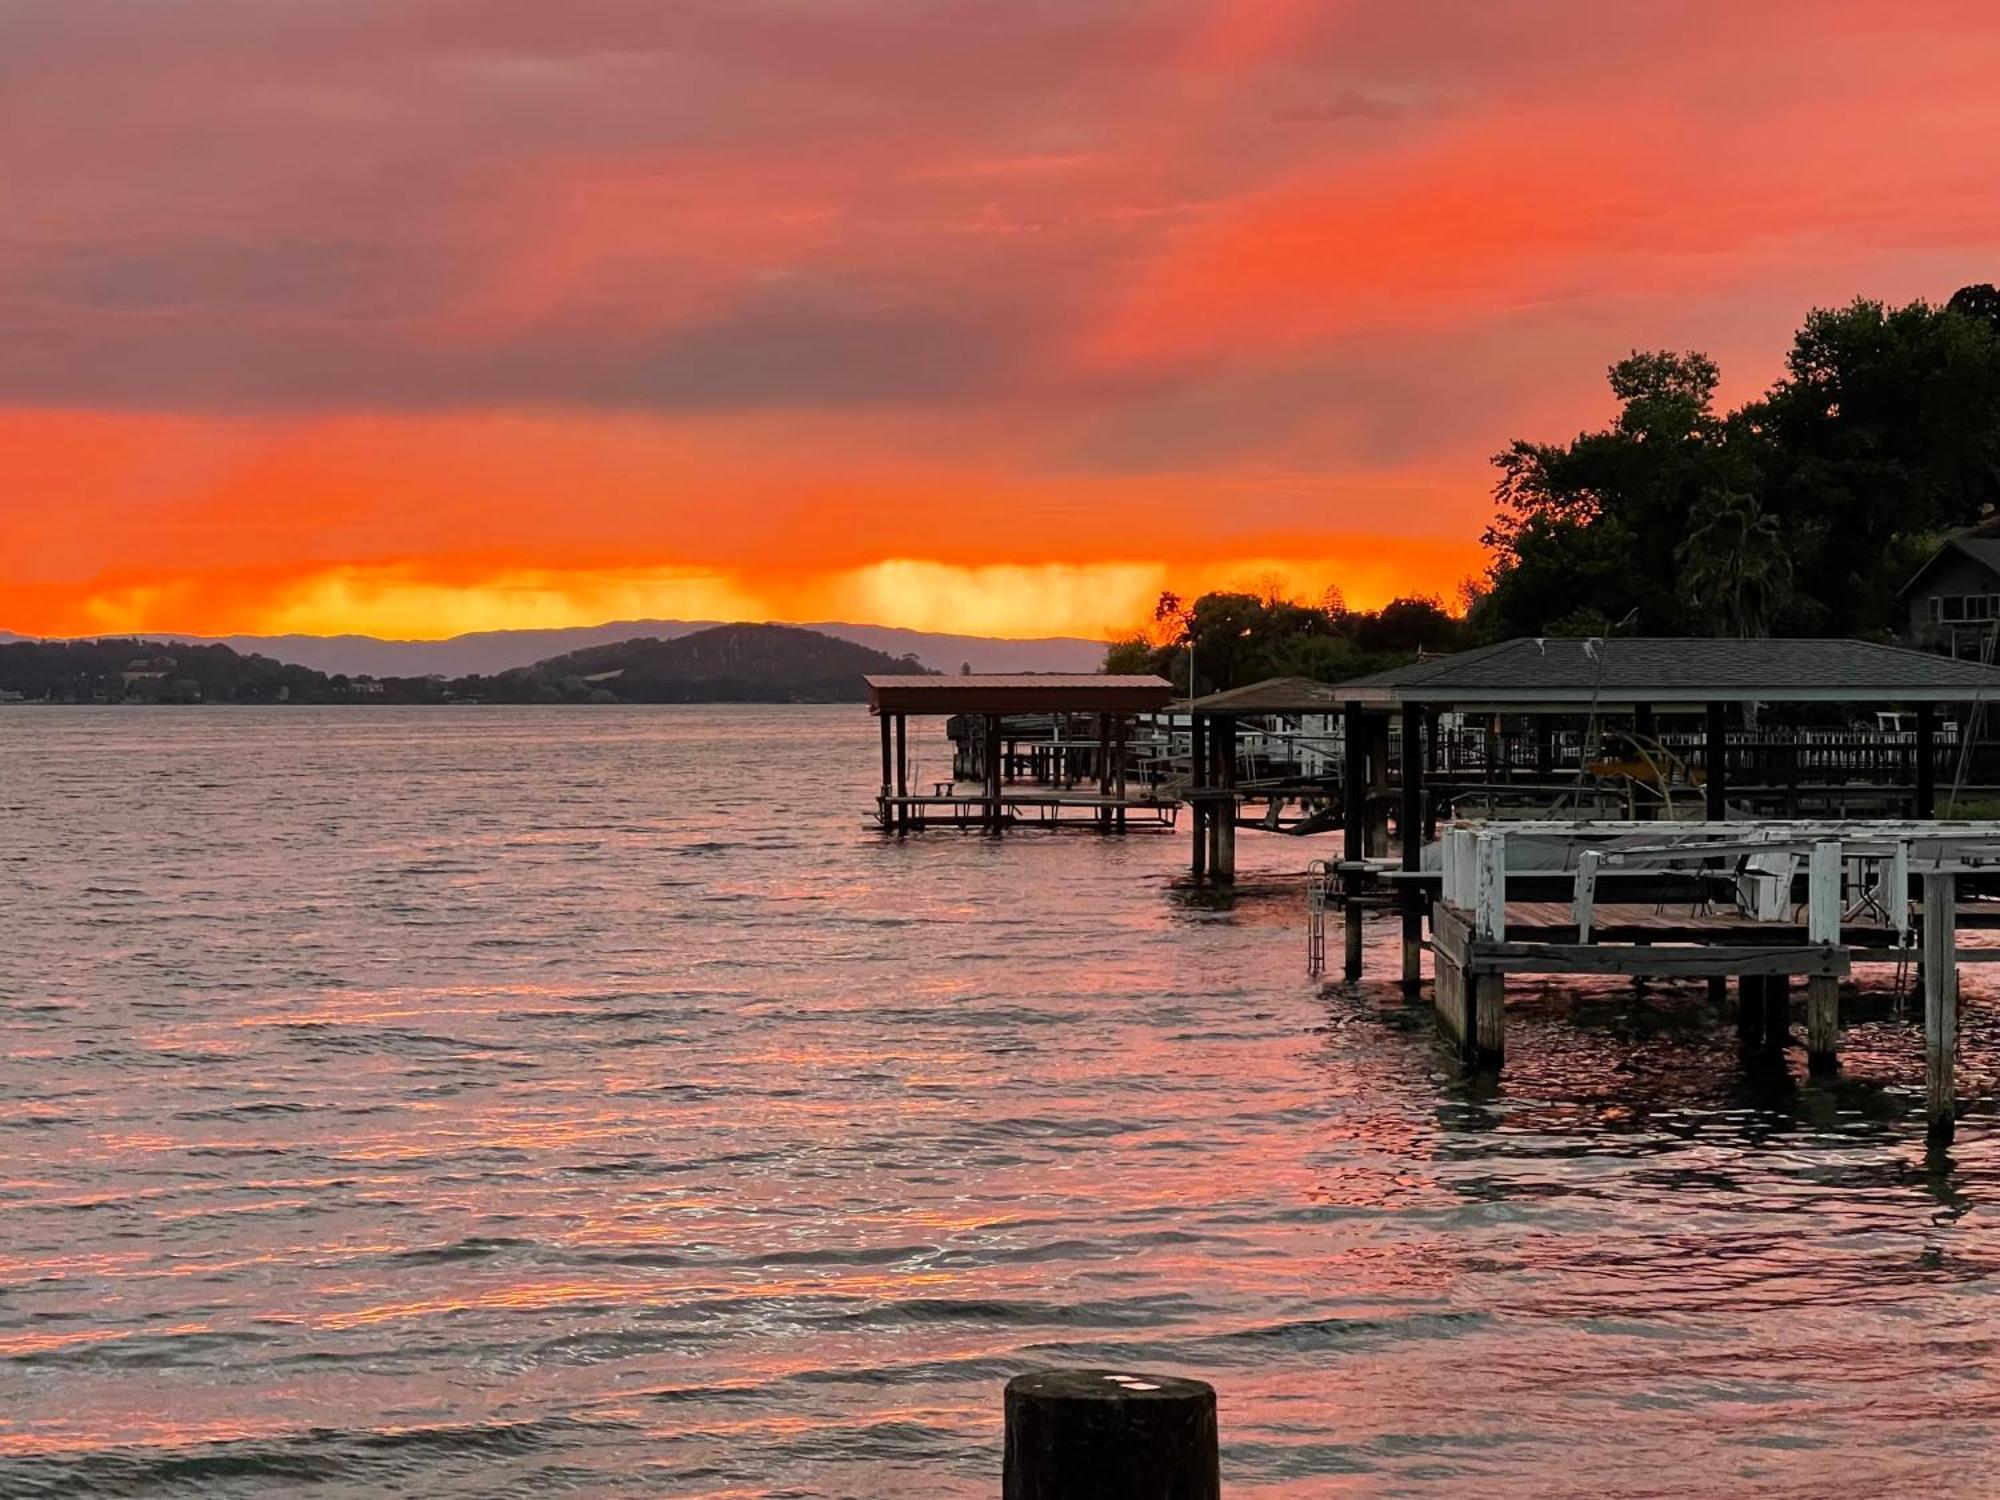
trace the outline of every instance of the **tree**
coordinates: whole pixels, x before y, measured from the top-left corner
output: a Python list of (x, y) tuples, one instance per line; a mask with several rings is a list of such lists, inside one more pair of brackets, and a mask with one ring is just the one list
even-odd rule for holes
[(1841, 635), (1894, 629), (1896, 592), (1935, 535), (1972, 523), (2000, 494), (2000, 290), (1981, 284), (1964, 288), (1942, 307), (1920, 301), (1893, 308), (1872, 300), (1810, 312), (1795, 337), (1783, 377), (1763, 397), (1725, 415), (1714, 408), (1719, 372), (1705, 355), (1635, 352), (1608, 372), (1620, 412), (1611, 424), (1561, 445), (1517, 441), (1497, 457), (1496, 514), (1483, 537), (1493, 561), (1468, 618), (1484, 637), (1553, 633), (1626, 620), (1640, 634), (1703, 632)]
[(1753, 495), (1728, 489), (1716, 495), (1690, 519), (1693, 525), (1674, 554), (1692, 606), (1703, 615), (1715, 635), (1745, 638), (1766, 636), (1771, 621), (1790, 599), (1792, 565), (1783, 533), (1775, 519), (1764, 513)]
[[(1844, 308), (1811, 312), (1796, 337), (1784, 379), (1745, 413), (1764, 439), (1766, 479), (1761, 498), (1786, 533), (1795, 564), (1796, 598), (1787, 629), (1839, 635), (1893, 625), (1895, 589), (1905, 580), (1884, 569), (1899, 537), (1971, 524), (2000, 491), (2000, 336), (1988, 318), (1919, 301), (1897, 309), (1860, 299)], [(1967, 288), (1960, 305), (1975, 311), (1987, 301), (1984, 288)]]
[(1220, 590), (1189, 602), (1172, 593), (1162, 594), (1155, 611), (1155, 624), (1168, 626), (1157, 642), (1137, 633), (1106, 648), (1105, 672), (1156, 672), (1186, 690), (1191, 657), (1201, 693), (1217, 691), (1280, 675), (1333, 682), (1412, 657), (1419, 650), (1451, 650), (1459, 643), (1463, 626), (1433, 598), (1398, 599), (1379, 612), (1349, 611), (1337, 589), (1326, 590), (1318, 607), (1285, 598), (1268, 587), (1264, 595)]
[(1688, 629), (1690, 612), (1675, 577), (1674, 556), (1690, 513), (1729, 488), (1755, 487), (1754, 434), (1739, 420), (1713, 411), (1720, 371), (1705, 354), (1637, 351), (1608, 370), (1609, 386), (1622, 406), (1612, 425), (1559, 446), (1518, 441), (1496, 457), (1498, 514), (1481, 538), (1495, 557), (1473, 617), (1485, 635), (1548, 634), (1551, 621), (1595, 617), (1616, 620), (1633, 613), (1652, 634), (1673, 634)]

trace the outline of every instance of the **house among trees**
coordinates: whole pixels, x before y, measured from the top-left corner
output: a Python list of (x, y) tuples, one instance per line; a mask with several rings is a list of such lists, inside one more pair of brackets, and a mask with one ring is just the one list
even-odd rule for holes
[(134, 658), (127, 662), (120, 675), (124, 686), (129, 689), (146, 684), (164, 682), (176, 669), (178, 664), (175, 658), (164, 656)]
[(1952, 534), (1903, 587), (1898, 596), (1907, 609), (1907, 631), (1910, 642), (1960, 656), (1981, 656), (2000, 621), (2000, 518)]

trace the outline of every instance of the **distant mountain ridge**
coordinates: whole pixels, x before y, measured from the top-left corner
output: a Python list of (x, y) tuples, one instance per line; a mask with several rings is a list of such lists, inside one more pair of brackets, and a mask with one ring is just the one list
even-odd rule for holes
[(0, 701), (81, 704), (412, 704), (855, 703), (866, 698), (865, 675), (924, 671), (915, 661), (805, 628), (775, 625), (724, 625), (670, 639), (642, 638), (594, 646), (492, 674), (389, 676), (330, 674), (222, 645), (121, 637), (73, 641), (0, 640)]
[[(221, 644), (245, 655), (261, 655), (332, 675), (394, 677), (490, 675), (594, 647), (643, 638), (668, 640), (715, 628), (721, 621), (632, 620), (585, 627), (477, 632), (437, 641), (394, 640), (358, 635), (201, 636), (168, 632), (106, 633), (82, 639), (142, 638), (185, 645)], [(928, 669), (954, 673), (968, 663), (975, 672), (1091, 672), (1101, 668), (1106, 643), (1068, 637), (1009, 640), (846, 623), (822, 623), (787, 627), (815, 631), (897, 657), (913, 655)], [(0, 631), (0, 641), (40, 639)]]

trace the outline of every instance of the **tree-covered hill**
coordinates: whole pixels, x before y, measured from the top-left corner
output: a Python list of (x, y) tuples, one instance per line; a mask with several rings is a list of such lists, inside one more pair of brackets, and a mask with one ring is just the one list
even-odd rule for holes
[(545, 679), (585, 682), (624, 701), (639, 702), (855, 702), (865, 698), (864, 674), (922, 672), (916, 662), (803, 628), (766, 624), (727, 625), (668, 640), (642, 639), (590, 648), (540, 662), (529, 671)]
[(922, 672), (915, 662), (806, 629), (772, 625), (727, 625), (668, 640), (640, 639), (591, 648), (499, 674), (457, 677), (351, 677), (321, 672), (216, 645), (195, 645), (127, 638), (79, 641), (20, 641), (0, 643), (0, 699), (65, 703), (419, 704), (452, 702), (547, 703), (846, 702), (865, 698), (864, 674)]

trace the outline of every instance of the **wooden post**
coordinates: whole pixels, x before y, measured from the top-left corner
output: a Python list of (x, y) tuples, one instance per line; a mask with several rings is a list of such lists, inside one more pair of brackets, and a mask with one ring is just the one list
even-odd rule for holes
[(1720, 822), (1727, 820), (1727, 704), (1720, 702), (1709, 702), (1706, 709), (1705, 760), (1705, 787), (1706, 815), (1709, 821)]
[(985, 717), (985, 820), (989, 832), (996, 834), (1001, 830), (1000, 772), (1001, 715), (988, 713)]
[[(1811, 943), (1831, 947), (1840, 943), (1842, 866), (1841, 845), (1836, 841), (1818, 841), (1810, 852), (1808, 895), (1808, 936)], [(1830, 1073), (1838, 1069), (1838, 1033), (1839, 979), (1827, 973), (1811, 975), (1807, 983), (1807, 1043), (1809, 1072)]]
[(1578, 930), (1577, 939), (1578, 944), (1591, 943), (1594, 918), (1594, 899), (1598, 873), (1603, 857), (1601, 850), (1585, 849), (1580, 852), (1573, 890), (1572, 919)]
[(1423, 839), (1426, 844), (1436, 841), (1438, 834), (1439, 799), (1433, 789), (1439, 777), (1438, 767), (1439, 711), (1428, 707), (1423, 713), (1423, 738), (1424, 748), (1420, 764), (1426, 777), (1422, 798), (1422, 819)]
[(1099, 714), (1097, 736), (1098, 740), (1097, 761), (1099, 805), (1096, 820), (1101, 831), (1108, 831), (1112, 824), (1111, 810), (1108, 805), (1111, 793), (1113, 777), (1112, 752), (1112, 715)]
[(1935, 818), (1935, 744), (1936, 706), (1931, 703), (1919, 703), (1916, 708), (1914, 781), (1915, 785), (1915, 817), (1919, 819)]
[[(1343, 859), (1351, 864), (1365, 859), (1365, 804), (1367, 769), (1362, 706), (1351, 701), (1343, 706)], [(1358, 981), (1363, 974), (1362, 910), (1353, 893), (1359, 883), (1358, 873), (1350, 872), (1343, 882), (1346, 895), (1343, 906), (1345, 978), (1350, 982)]]
[(1790, 1043), (1790, 997), (1792, 976), (1788, 974), (1776, 974), (1766, 978), (1764, 985), (1764, 1017), (1761, 1043), (1768, 1052), (1782, 1054)]
[(1235, 871), (1236, 800), (1234, 793), (1236, 782), (1236, 719), (1225, 715), (1217, 723), (1215, 759), (1219, 786), (1227, 795), (1214, 805), (1212, 865), (1215, 879), (1224, 884), (1233, 884)]
[[(1424, 762), (1421, 745), (1424, 714), (1421, 704), (1404, 703), (1401, 716), (1401, 799), (1398, 821), (1402, 871), (1414, 874), (1422, 869)], [(1414, 991), (1421, 983), (1424, 902), (1421, 890), (1414, 882), (1406, 882), (1400, 892), (1402, 936), (1402, 982), (1406, 990)]]
[(895, 776), (896, 794), (899, 800), (898, 827), (906, 831), (920, 821), (907, 804), (908, 787), (907, 714), (898, 713), (895, 717)]
[[(1505, 939), (1506, 876), (1505, 835), (1494, 831), (1478, 834), (1475, 846), (1476, 874), (1474, 939), (1498, 944)], [(1498, 1067), (1504, 1056), (1505, 1026), (1504, 977), (1501, 973), (1475, 972), (1470, 989), (1472, 1055), (1477, 1062)]]
[(1118, 831), (1124, 832), (1127, 822), (1125, 804), (1128, 788), (1128, 741), (1129, 719), (1121, 713), (1114, 718), (1115, 757), (1114, 762), (1114, 789), (1118, 805), (1115, 811), (1115, 820)]
[(1932, 1145), (1949, 1145), (1955, 1130), (1955, 1064), (1958, 991), (1955, 930), (1956, 882), (1954, 873), (1933, 870), (1924, 877), (1923, 968), (1927, 1097), (1927, 1135)]
[[(1648, 744), (1657, 739), (1657, 722), (1654, 707), (1649, 703), (1637, 703), (1633, 709), (1633, 732), (1635, 740)], [(1654, 819), (1660, 810), (1652, 802), (1641, 800), (1636, 795), (1632, 798), (1634, 815), (1638, 820), (1647, 821)]]
[(1433, 1006), (1438, 1030), (1453, 1044), (1462, 1059), (1471, 1055), (1473, 1049), (1468, 970), (1471, 931), (1463, 908), (1441, 902), (1433, 913)]
[(893, 769), (892, 729), (889, 715), (885, 712), (878, 714), (881, 744), (881, 786), (878, 803), (878, 811), (883, 831), (891, 831), (893, 814), (890, 800), (894, 786)]
[(1379, 858), (1389, 855), (1387, 802), (1390, 716), (1385, 712), (1368, 716), (1367, 763), (1370, 804), (1366, 810), (1366, 843), (1370, 854)]
[(1763, 1040), (1766, 1011), (1765, 1004), (1765, 980), (1763, 976), (1743, 974), (1738, 976), (1738, 1027), (1739, 1041), (1745, 1049), (1753, 1049), (1760, 1046)]
[(1208, 804), (1200, 794), (1206, 791), (1208, 779), (1206, 720), (1202, 715), (1192, 714), (1190, 724), (1190, 790), (1196, 794), (1191, 802), (1192, 813), (1191, 820), (1192, 835), (1191, 876), (1196, 883), (1203, 882), (1207, 872), (1207, 836)]
[(1157, 1375), (1084, 1370), (1048, 1370), (1016, 1376), (1006, 1387), (1003, 1500), (1218, 1500), (1221, 1494), (1215, 1391), (1204, 1382)]

